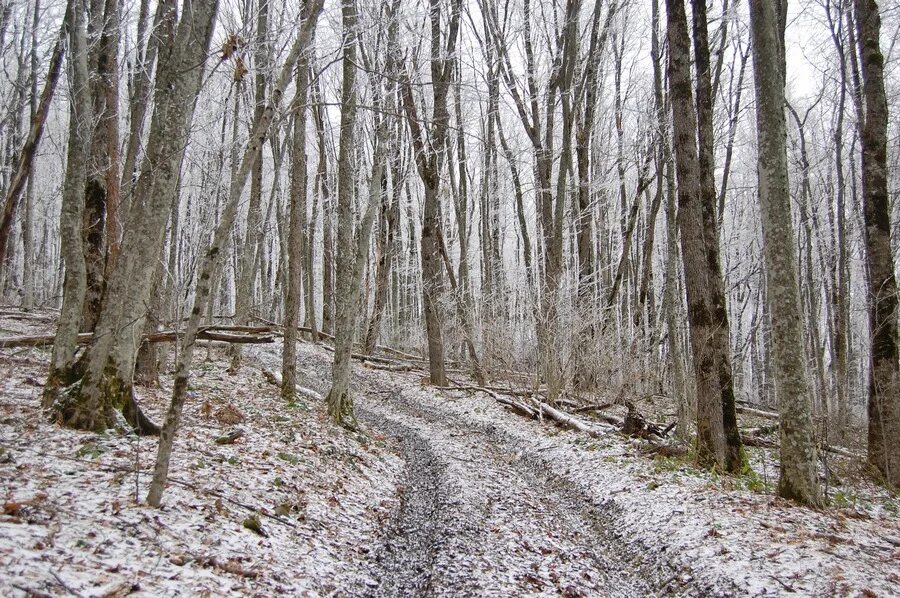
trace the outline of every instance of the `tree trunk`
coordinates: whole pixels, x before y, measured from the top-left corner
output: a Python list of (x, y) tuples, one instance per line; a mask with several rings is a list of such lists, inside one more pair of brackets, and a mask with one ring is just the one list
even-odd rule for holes
[(66, 271), (63, 286), (63, 299), (43, 403), (45, 408), (51, 407), (56, 397), (56, 389), (75, 382), (74, 362), (86, 288), (86, 271), (82, 245), (81, 223), (84, 206), (84, 187), (91, 140), (92, 116), (89, 82), (86, 29), (86, 9), (83, 0), (73, 0), (68, 6), (64, 26), (68, 31), (70, 52), (72, 97), (70, 101), (69, 139), (60, 220), (61, 252)]
[[(255, 299), (255, 282), (257, 275), (256, 268), (258, 249), (262, 235), (262, 179), (263, 159), (256, 159), (250, 178), (250, 198), (243, 246), (240, 249), (240, 264), (237, 283), (234, 320), (236, 325), (245, 325), (249, 322), (250, 311)], [(269, 0), (259, 0), (257, 14), (256, 35), (254, 56), (255, 68), (255, 86), (254, 123), (259, 120), (265, 107), (266, 97), (266, 72), (268, 68), (268, 24)], [(241, 362), (241, 346), (236, 344), (230, 348), (231, 363), (230, 369), (233, 373), (239, 370)]]
[[(23, 264), (23, 290), (22, 307), (26, 312), (34, 308), (34, 288), (35, 278), (34, 255), (34, 179), (34, 171), (30, 168), (26, 187), (25, 206), (22, 224), (23, 250), (24, 255)], [(32, 32), (30, 54), (30, 80), (29, 122), (34, 123), (39, 109), (39, 99), (37, 86), (38, 76), (38, 23), (41, 12), (41, 5), (40, 0), (35, 0), (32, 16)]]
[(403, 102), (413, 141), (417, 166), (424, 188), (424, 206), (420, 244), (422, 260), (422, 288), (429, 361), (429, 378), (431, 385), (446, 386), (443, 338), (443, 318), (441, 302), (445, 292), (440, 245), (441, 224), (439, 188), (450, 115), (446, 103), (453, 71), (453, 61), (448, 59), (455, 54), (459, 27), (461, 4), (460, 0), (454, 0), (452, 4), (445, 49), (441, 49), (441, 19), (440, 0), (430, 0), (431, 38), (432, 114), (430, 131), (426, 136), (420, 124), (410, 81), (404, 77), (402, 84)]
[(780, 477), (778, 487), (779, 495), (805, 504), (818, 505), (821, 501), (816, 468), (816, 454), (811, 411), (811, 395), (806, 371), (803, 332), (789, 191), (784, 103), (785, 70), (784, 37), (787, 9), (786, 0), (751, 0), (750, 5), (752, 39), (757, 102), (758, 176), (768, 305), (772, 321), (775, 386), (781, 421)]
[(290, 176), (289, 219), (286, 286), (284, 320), (284, 338), (282, 370), (282, 398), (290, 402), (295, 396), (297, 383), (296, 374), (296, 344), (298, 336), (299, 315), (301, 299), (301, 283), (303, 255), (302, 230), (302, 216), (301, 212), (305, 210), (307, 189), (306, 114), (309, 85), (309, 59), (305, 56), (299, 61), (296, 79), (297, 96), (293, 109), (294, 113), (292, 158)]
[(706, 7), (707, 0), (693, 0), (693, 21), (697, 98), (699, 165), (701, 209), (704, 229), (704, 249), (709, 270), (708, 279), (715, 337), (713, 344), (718, 352), (717, 363), (719, 386), (726, 454), (726, 469), (735, 474), (745, 467), (745, 458), (741, 449), (741, 440), (737, 422), (732, 372), (727, 303), (719, 256), (719, 235), (717, 213), (717, 197), (715, 185), (715, 169), (713, 111), (715, 98), (712, 93)]
[(898, 392), (897, 292), (890, 242), (890, 206), (887, 182), (887, 136), (888, 114), (884, 78), (884, 59), (880, 46), (880, 17), (878, 4), (873, 0), (854, 0), (865, 101), (865, 118), (861, 134), (862, 146), (862, 173), (865, 232), (864, 236), (869, 280), (868, 289), (868, 316), (872, 337), (868, 408), (868, 459), (891, 487), (900, 488), (900, 396)]
[(684, 265), (690, 335), (697, 395), (698, 460), (703, 464), (733, 471), (740, 467), (732, 451), (726, 447), (723, 406), (728, 395), (733, 402), (733, 390), (729, 357), (727, 318), (723, 296), (715, 292), (716, 285), (722, 285), (718, 253), (718, 237), (715, 226), (708, 227), (704, 212), (715, 211), (715, 193), (712, 206), (705, 206), (696, 138), (698, 128), (690, 75), (690, 44), (683, 0), (666, 0), (669, 49), (669, 80), (674, 131), (674, 150), (678, 183), (678, 220)]
[(186, 398), (192, 360), (201, 318), (205, 308), (210, 302), (216, 272), (219, 268), (235, 221), (239, 201), (251, 171), (259, 159), (270, 127), (294, 68), (300, 57), (307, 52), (319, 14), (324, 0), (315, 0), (306, 6), (307, 15), (287, 56), (272, 90), (272, 94), (265, 107), (254, 120), (248, 141), (235, 176), (231, 180), (228, 198), (224, 207), (221, 219), (201, 263), (193, 307), (185, 330), (181, 349), (178, 356), (171, 400), (161, 432), (156, 462), (147, 500), (150, 505), (159, 506), (167, 479), (172, 449)]
[[(313, 84), (313, 110), (316, 126), (318, 145), (318, 163), (316, 177), (316, 189), (321, 196), (323, 229), (322, 283), (323, 287), (322, 310), (322, 331), (329, 334), (333, 334), (334, 305), (334, 287), (333, 272), (334, 268), (333, 237), (333, 209), (330, 196), (330, 192), (327, 157), (327, 148), (323, 113), (324, 109), (318, 77)], [(312, 338), (313, 342), (317, 342), (318, 338)]]
[(143, 167), (136, 186), (120, 258), (108, 279), (107, 292), (96, 328), (97, 333), (84, 358), (85, 370), (79, 384), (71, 386), (56, 402), (55, 408), (64, 424), (79, 429), (102, 430), (117, 424), (120, 409), (130, 424), (143, 433), (156, 432), (157, 428), (140, 413), (134, 401), (132, 386), (132, 377), (139, 337), (142, 330), (157, 260), (160, 254), (167, 221), (185, 149), (219, 2), (213, 1), (196, 4), (184, 14), (172, 39), (165, 40), (156, 79), (157, 98)]

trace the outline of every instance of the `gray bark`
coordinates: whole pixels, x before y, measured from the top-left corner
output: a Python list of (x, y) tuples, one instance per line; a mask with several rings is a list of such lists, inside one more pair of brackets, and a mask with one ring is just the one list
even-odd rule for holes
[[(256, 262), (260, 239), (262, 235), (262, 174), (263, 160), (257, 159), (250, 177), (250, 196), (244, 241), (239, 253), (239, 267), (235, 297), (235, 315), (234, 320), (236, 325), (245, 325), (249, 322), (250, 311), (255, 299), (254, 291), (257, 274)], [(265, 107), (266, 79), (269, 59), (268, 44), (268, 24), (269, 0), (259, 0), (257, 15), (255, 50), (254, 54), (255, 92), (254, 122), (258, 122)], [(231, 360), (230, 371), (238, 371), (241, 363), (241, 347), (236, 344), (230, 348)]]
[(83, 0), (73, 0), (68, 7), (66, 17), (69, 39), (71, 71), (70, 85), (72, 96), (70, 103), (69, 141), (67, 151), (66, 173), (60, 217), (61, 252), (66, 271), (63, 286), (63, 301), (51, 358), (50, 372), (48, 378), (48, 389), (44, 397), (44, 406), (50, 408), (56, 388), (72, 383), (73, 367), (85, 293), (87, 276), (82, 246), (81, 224), (84, 207), (84, 190), (91, 139), (92, 114), (88, 67), (86, 24), (86, 9)]
[(194, 302), (184, 333), (181, 349), (177, 359), (172, 396), (161, 433), (156, 462), (147, 500), (150, 505), (159, 507), (167, 479), (172, 448), (187, 395), (187, 388), (195, 345), (202, 315), (210, 301), (216, 272), (221, 264), (237, 213), (238, 204), (250, 172), (258, 161), (271, 124), (284, 92), (290, 81), (293, 70), (301, 55), (308, 50), (323, 0), (313, 0), (307, 17), (303, 22), (276, 81), (269, 101), (252, 124), (250, 137), (240, 162), (237, 173), (232, 179), (227, 200), (219, 223), (200, 266)]
[(865, 118), (862, 131), (862, 172), (866, 259), (868, 268), (868, 316), (872, 336), (870, 372), (868, 395), (868, 459), (891, 487), (900, 488), (900, 375), (898, 368), (897, 319), (898, 304), (897, 288), (891, 251), (890, 206), (888, 190), (887, 149), (888, 109), (885, 92), (884, 73), (884, 58), (880, 46), (880, 19), (878, 3), (873, 0), (854, 0), (865, 102)]
[(132, 425), (142, 432), (156, 432), (156, 427), (142, 416), (136, 406), (131, 385), (136, 353), (148, 306), (156, 262), (160, 254), (167, 220), (186, 145), (218, 6), (217, 0), (194, 3), (181, 20), (170, 43), (163, 45), (156, 81), (157, 96), (143, 168), (135, 188), (120, 257), (108, 279), (107, 292), (96, 328), (95, 340), (89, 347), (84, 359), (85, 367), (80, 383), (71, 387), (56, 402), (56, 408), (67, 425), (81, 429), (101, 430), (118, 424), (117, 411), (122, 410)]
[(784, 88), (785, 82), (784, 29), (787, 8), (785, 0), (751, 0), (750, 6), (754, 69), (757, 101), (758, 177), (764, 252), (767, 296), (771, 319), (775, 385), (781, 425), (779, 496), (815, 506), (821, 502), (816, 469), (816, 453), (811, 412), (812, 400), (806, 369), (803, 341), (803, 329), (790, 202), (786, 145), (786, 129)]
[(303, 251), (303, 222), (302, 213), (306, 208), (307, 178), (306, 131), (307, 119), (306, 115), (309, 83), (309, 58), (305, 56), (299, 60), (296, 80), (297, 94), (293, 109), (294, 113), (292, 158), (290, 176), (289, 224), (287, 252), (287, 269), (284, 320), (284, 340), (282, 368), (282, 383), (281, 396), (286, 400), (293, 400), (296, 390), (296, 348), (301, 298)]

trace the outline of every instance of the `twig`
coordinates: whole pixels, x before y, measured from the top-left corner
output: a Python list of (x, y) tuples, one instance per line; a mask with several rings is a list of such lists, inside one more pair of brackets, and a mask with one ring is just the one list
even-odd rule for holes
[(69, 593), (75, 596), (80, 596), (80, 594), (65, 583), (56, 572), (49, 568), (49, 573), (52, 575), (59, 585)]

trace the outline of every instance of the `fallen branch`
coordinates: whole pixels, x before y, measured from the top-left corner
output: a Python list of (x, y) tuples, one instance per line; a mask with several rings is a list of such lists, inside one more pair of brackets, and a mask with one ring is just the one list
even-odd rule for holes
[(375, 363), (367, 360), (363, 362), (363, 366), (369, 369), (384, 371), (395, 372), (423, 371), (423, 366), (418, 366), (411, 364), (400, 364), (392, 365)]
[[(281, 375), (267, 368), (262, 367), (261, 372), (265, 379), (271, 384), (280, 388), (283, 384)], [(324, 401), (325, 399), (321, 394), (314, 390), (299, 385), (295, 385), (295, 391), (299, 394), (318, 401)]]
[[(271, 328), (265, 327), (225, 326), (209, 326), (201, 328), (197, 335), (198, 340), (216, 341), (230, 343), (245, 343), (261, 344), (274, 342)], [(0, 348), (39, 347), (50, 346), (54, 343), (55, 335), (32, 335), (0, 338)], [(158, 343), (165, 342), (174, 342), (183, 334), (178, 331), (163, 331), (142, 335), (142, 342)], [(83, 333), (78, 335), (77, 340), (78, 345), (90, 344), (94, 337), (93, 333)]]
[(741, 414), (750, 415), (767, 419), (778, 419), (779, 415), (774, 412), (766, 411), (744, 406), (740, 405), (736, 405), (736, 411)]

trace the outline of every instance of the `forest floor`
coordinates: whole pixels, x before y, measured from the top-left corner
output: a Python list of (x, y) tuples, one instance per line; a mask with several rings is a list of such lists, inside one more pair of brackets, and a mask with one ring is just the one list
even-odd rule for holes
[[(827, 508), (816, 512), (775, 498), (770, 488), (777, 476), (771, 451), (749, 449), (756, 474), (725, 478), (695, 468), (688, 460), (645, 456), (640, 444), (616, 433), (592, 437), (514, 415), (486, 395), (436, 390), (420, 384), (421, 374), (378, 371), (355, 365), (354, 388), (361, 432), (346, 432), (329, 425), (321, 402), (308, 397), (285, 405), (260, 368), (280, 369), (280, 344), (248, 347), (240, 373), (230, 375), (221, 349), (200, 352), (162, 510), (143, 505), (157, 442), (111, 433), (100, 435), (64, 430), (43, 420), (38, 407), (48, 356), (47, 349), (2, 349), (0, 357), (0, 595), (28, 596), (219, 595), (562, 595), (567, 596), (740, 595), (892, 596), (900, 585), (900, 499), (851, 472), (860, 465), (844, 462), (845, 480)], [(322, 347), (301, 342), (297, 350), (303, 385), (324, 394), (329, 385), (331, 354)], [(171, 391), (171, 376), (163, 376), (160, 389), (140, 389), (141, 404), (158, 421)], [(0, 317), (0, 336), (51, 330), (51, 321)], [(232, 445), (215, 444), (215, 439), (239, 425), (245, 434)]]

